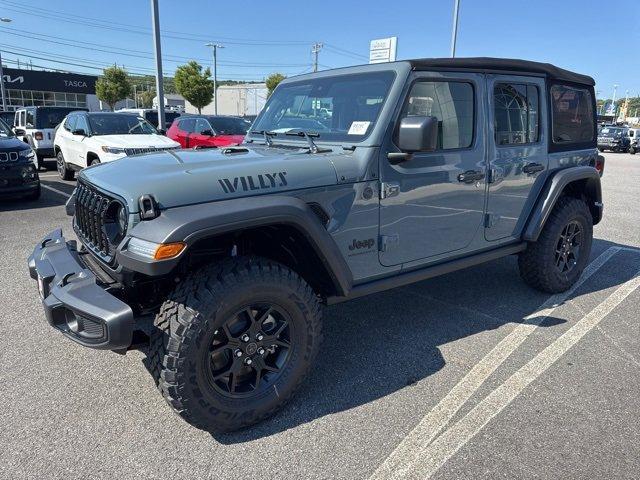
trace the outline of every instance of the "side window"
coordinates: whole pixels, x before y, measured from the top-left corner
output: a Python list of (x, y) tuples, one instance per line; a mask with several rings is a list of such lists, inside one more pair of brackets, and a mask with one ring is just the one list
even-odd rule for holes
[(550, 90), (552, 117), (552, 133), (553, 143), (561, 145), (590, 142), (594, 139), (594, 123), (595, 119), (592, 94), (589, 89), (556, 84), (552, 86)]
[(71, 132), (75, 129), (76, 119), (77, 119), (77, 115), (68, 115), (64, 123), (64, 129)]
[(206, 119), (198, 118), (195, 123), (195, 133), (199, 133), (205, 130), (213, 130), (211, 126), (207, 120)]
[(21, 125), (20, 120), (20, 112), (16, 112), (14, 115), (14, 126), (19, 126)]
[(194, 133), (195, 129), (195, 119), (186, 119), (180, 121), (179, 128), (184, 131), (188, 133)]
[(26, 110), (26, 121), (25, 126), (30, 127), (28, 128), (33, 128), (35, 125), (34, 110)]
[(78, 115), (77, 114), (76, 119), (75, 125), (73, 129), (75, 130), (79, 129), (83, 129), (87, 134), (89, 130), (89, 129), (86, 117), (82, 115)]
[(537, 142), (539, 137), (539, 99), (538, 88), (534, 85), (503, 83), (494, 85), (494, 118), (495, 140), (497, 145), (524, 144)]
[(474, 90), (472, 84), (465, 82), (429, 81), (418, 81), (412, 87), (402, 111), (401, 118), (412, 116), (430, 116), (438, 118), (438, 133), (437, 150), (446, 150), (470, 147), (473, 141), (474, 127)]

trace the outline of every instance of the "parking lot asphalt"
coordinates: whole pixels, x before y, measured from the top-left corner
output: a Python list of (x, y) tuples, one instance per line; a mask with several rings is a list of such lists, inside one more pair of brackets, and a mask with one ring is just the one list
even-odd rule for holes
[(85, 349), (65, 339), (46, 324), (35, 284), (29, 277), (25, 260), (40, 238), (60, 225), (70, 235), (70, 223), (63, 206), (75, 183), (58, 180), (54, 170), (42, 174), (43, 194), (39, 202), (5, 201), (0, 202), (0, 327), (2, 331), (0, 382), (4, 406), (0, 410), (0, 478), (289, 478), (293, 479), (472, 478), (636, 478), (640, 477), (640, 279), (640, 229), (638, 222), (640, 186), (640, 155), (608, 154), (603, 185), (605, 218), (596, 228), (591, 262), (576, 289), (553, 297), (532, 290), (519, 280), (515, 258), (509, 258), (325, 309), (325, 341), (314, 369), (293, 401), (273, 418), (235, 434), (212, 435), (189, 426), (169, 410), (144, 365), (145, 351), (133, 351), (124, 356)]

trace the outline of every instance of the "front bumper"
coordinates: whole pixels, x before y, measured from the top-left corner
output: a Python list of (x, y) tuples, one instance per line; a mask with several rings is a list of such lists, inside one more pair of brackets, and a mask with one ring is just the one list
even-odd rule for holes
[(15, 163), (10, 165), (4, 164), (0, 164), (0, 196), (6, 195), (8, 196), (32, 192), (38, 188), (39, 182), (39, 178), (37, 170), (33, 167), (31, 163)]
[(75, 242), (66, 242), (61, 230), (57, 229), (49, 234), (37, 245), (28, 260), (30, 276), (37, 282), (48, 323), (70, 339), (84, 346), (97, 349), (123, 350), (131, 345), (135, 322), (131, 308), (99, 285), (96, 277), (83, 263), (75, 248)]

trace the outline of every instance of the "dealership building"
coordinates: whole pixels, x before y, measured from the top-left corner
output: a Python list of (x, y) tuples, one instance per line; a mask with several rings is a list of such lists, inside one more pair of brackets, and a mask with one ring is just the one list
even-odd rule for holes
[[(86, 108), (92, 111), (101, 110), (101, 105), (95, 94), (95, 85), (98, 77), (96, 76), (72, 73), (8, 68), (3, 68), (6, 97), (7, 109), (13, 111), (24, 106), (56, 106)], [(119, 102), (117, 108), (125, 107), (125, 102)]]

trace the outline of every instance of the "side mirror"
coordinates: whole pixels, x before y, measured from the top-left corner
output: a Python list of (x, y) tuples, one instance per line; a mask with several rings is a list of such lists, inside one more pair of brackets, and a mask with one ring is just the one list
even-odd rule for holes
[(14, 130), (14, 134), (17, 136), (22, 136), (26, 134), (26, 131), (23, 129), (19, 128), (15, 128)]
[(208, 136), (214, 136), (214, 134), (212, 130), (210, 129), (205, 129), (200, 132), (201, 135)]
[(166, 137), (166, 132), (168, 132), (164, 129), (157, 129), (157, 132), (161, 135), (165, 135)]
[(74, 129), (72, 132), (73, 135), (86, 136), (86, 133), (84, 129)]
[(435, 151), (437, 147), (438, 127), (438, 118), (430, 116), (410, 116), (402, 119), (400, 124), (398, 138), (398, 145), (401, 150), (405, 152), (428, 152)]

